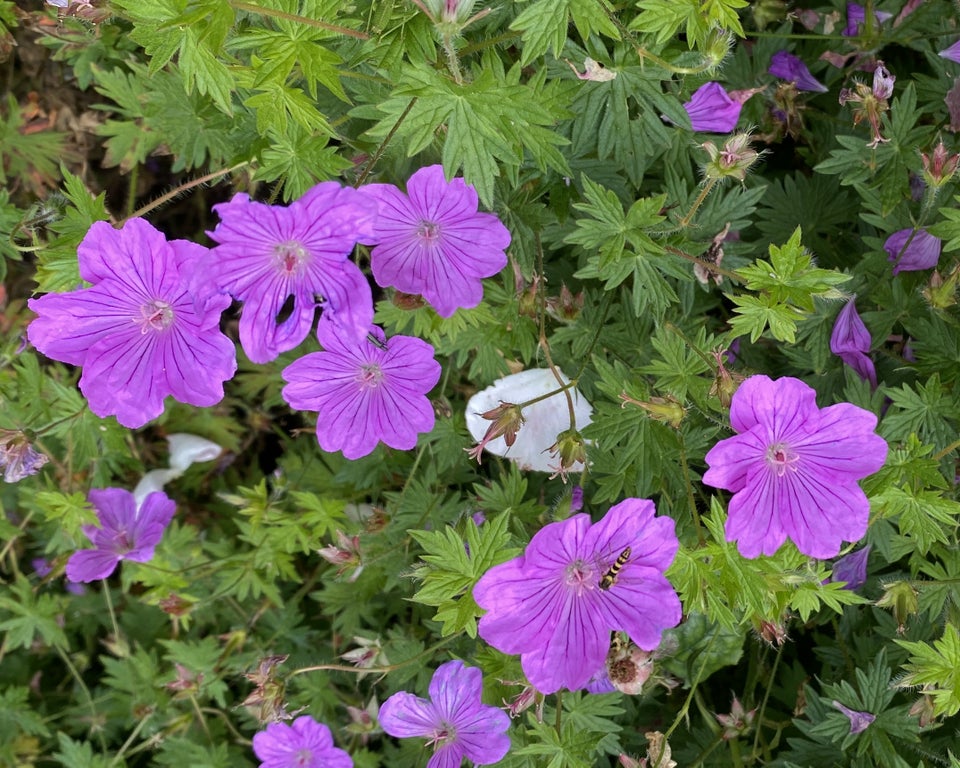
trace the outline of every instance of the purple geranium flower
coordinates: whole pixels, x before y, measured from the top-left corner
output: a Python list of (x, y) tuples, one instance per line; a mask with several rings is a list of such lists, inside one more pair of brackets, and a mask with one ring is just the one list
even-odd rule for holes
[(372, 295), (369, 284), (358, 266), (348, 259), (357, 241), (369, 242), (373, 235), (376, 205), (357, 191), (330, 181), (315, 185), (298, 200), (285, 207), (251, 201), (245, 193), (237, 194), (230, 202), (212, 206), (222, 220), (210, 235), (218, 244), (212, 251), (198, 277), (214, 281), (219, 287), (245, 303), (239, 326), (241, 345), (252, 362), (265, 363), (300, 344), (311, 330), (319, 300), (323, 302), (321, 325), (336, 324), (342, 333), (359, 339), (365, 336), (373, 317)]
[(683, 105), (689, 116), (694, 131), (703, 132), (727, 133), (733, 130), (739, 118), (743, 104), (732, 98), (718, 82), (708, 82), (695, 91), (692, 95), (690, 100)]
[(408, 179), (406, 195), (390, 184), (371, 184), (360, 190), (377, 201), (379, 208), (371, 265), (374, 277), (380, 286), (391, 286), (403, 292), (423, 295), (442, 317), (451, 317), (458, 308), (471, 308), (478, 305), (483, 295), (481, 279), (497, 274), (507, 263), (505, 251), (511, 240), (510, 233), (494, 214), (479, 213), (477, 192), (460, 177), (446, 182), (442, 166), (435, 165), (419, 169)]
[(856, 310), (855, 300), (851, 298), (838, 315), (830, 339), (830, 348), (832, 353), (837, 355), (863, 379), (869, 381), (872, 387), (877, 388), (877, 379), (874, 364), (867, 354), (870, 350), (871, 340), (869, 332)]
[(815, 390), (796, 378), (784, 377), (776, 380), (760, 375), (747, 378), (734, 394), (730, 413), (731, 425), (738, 434), (716, 444), (705, 457), (709, 468), (702, 479), (707, 484), (732, 491), (726, 528), (727, 541), (737, 541), (739, 552), (747, 558), (773, 554), (788, 536), (802, 553), (820, 559), (836, 556), (843, 541), (857, 541), (866, 533), (870, 503), (856, 481), (877, 471), (884, 463), (888, 448), (886, 441), (873, 432), (877, 422), (875, 415), (848, 402), (818, 409)]
[(855, 735), (864, 731), (871, 723), (875, 721), (876, 716), (868, 712), (854, 710), (847, 707), (838, 701), (834, 700), (831, 704), (846, 716), (850, 722), (850, 735)]
[(863, 586), (867, 577), (867, 565), (869, 553), (871, 549), (869, 544), (859, 550), (839, 559), (832, 568), (832, 574), (829, 581), (834, 582), (845, 582), (844, 588), (853, 591)]
[(960, 40), (959, 40), (944, 50), (939, 52), (939, 56), (943, 57), (956, 63), (960, 63)]
[(906, 271), (916, 271), (928, 269), (936, 266), (939, 260), (941, 249), (941, 239), (929, 234), (924, 228), (915, 229), (907, 228), (898, 231), (889, 236), (883, 246), (888, 254), (888, 261), (894, 262), (893, 275)]
[(479, 634), (491, 645), (508, 654), (521, 654), (522, 667), (530, 683), (542, 693), (552, 693), (564, 687), (573, 690), (583, 688), (604, 664), (609, 647), (611, 631), (623, 631), (643, 650), (652, 650), (659, 645), (662, 630), (676, 625), (682, 616), (679, 599), (664, 575), (678, 548), (673, 519), (656, 516), (652, 501), (630, 498), (612, 507), (600, 522), (593, 524), (585, 513), (547, 525), (535, 534), (524, 555), (490, 569), (478, 582), (473, 593), (476, 603), (488, 612), (479, 622)]
[(114, 414), (123, 426), (137, 428), (162, 413), (165, 396), (196, 406), (212, 406), (223, 398), (223, 382), (232, 377), (236, 369), (235, 345), (219, 331), (220, 314), (229, 304), (229, 299), (201, 286), (192, 292), (189, 285), (197, 263), (208, 250), (191, 242), (176, 240), (169, 242), (145, 220), (135, 217), (118, 230), (106, 222), (94, 222), (78, 249), (80, 276), (94, 286), (61, 294), (50, 294), (29, 301), (30, 308), (39, 315), (28, 327), (29, 342), (50, 358), (84, 368), (79, 385), (93, 412), (102, 417)]
[(829, 89), (814, 78), (805, 63), (798, 57), (782, 49), (773, 55), (768, 72), (773, 75), (782, 79), (794, 82), (797, 89), (802, 91), (825, 92)]
[(259, 768), (352, 768), (354, 762), (348, 753), (334, 746), (330, 728), (308, 716), (300, 716), (291, 725), (280, 722), (271, 722), (265, 730), (253, 735), (253, 750), (257, 758), (262, 761)]
[(97, 511), (100, 527), (88, 525), (82, 527), (83, 532), (94, 545), (93, 549), (80, 550), (71, 555), (66, 566), (67, 579), (74, 582), (89, 582), (106, 578), (111, 575), (121, 560), (147, 562), (153, 557), (155, 547), (159, 542), (175, 511), (175, 503), (160, 491), (148, 495), (138, 511), (132, 492), (117, 488), (92, 489), (87, 497)]
[(435, 419), (433, 409), (426, 395), (439, 380), (441, 368), (435, 360), (433, 347), (420, 339), (396, 335), (383, 344), (383, 333), (376, 329), (379, 345), (368, 339), (357, 342), (339, 336), (333, 329), (322, 327), (317, 331), (325, 351), (307, 354), (284, 369), (282, 376), (289, 383), (281, 390), (284, 398), (294, 409), (318, 411), (317, 436), (321, 449), (330, 452), (341, 450), (346, 458), (355, 459), (371, 453), (379, 441), (395, 449), (407, 450), (415, 447), (418, 434), (432, 430)]
[[(864, 23), (866, 19), (866, 12), (864, 6), (856, 3), (847, 2), (847, 25), (842, 34), (844, 36), (855, 36), (859, 34), (860, 28)], [(878, 10), (874, 10), (874, 14), (877, 22), (879, 24), (892, 17), (891, 13)]]
[(425, 700), (406, 692), (399, 692), (389, 697), (380, 708), (379, 721), (384, 732), (397, 738), (426, 737), (436, 750), (427, 763), (427, 768), (457, 768), (465, 757), (478, 765), (489, 765), (499, 762), (509, 750), (511, 743), (506, 733), (510, 724), (510, 717), (498, 708), (482, 704), (482, 675), (479, 669), (465, 666), (462, 661), (454, 660), (441, 665), (433, 675), (429, 688), (430, 700)]

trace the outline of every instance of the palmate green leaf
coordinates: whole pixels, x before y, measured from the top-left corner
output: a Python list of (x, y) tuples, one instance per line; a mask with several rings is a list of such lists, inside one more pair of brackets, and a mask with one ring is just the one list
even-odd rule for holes
[(884, 387), (884, 393), (893, 401), (879, 427), (879, 433), (889, 441), (903, 441), (915, 432), (922, 441), (943, 449), (955, 439), (957, 431), (956, 425), (960, 407), (956, 394), (943, 387), (938, 374), (934, 374), (926, 383), (918, 383), (915, 387), (905, 383), (898, 388)]
[(898, 518), (897, 523), (901, 533), (914, 541), (917, 553), (924, 554), (930, 550), (934, 542), (949, 544), (948, 531), (955, 532), (960, 514), (960, 503), (952, 500), (943, 498), (940, 492), (929, 490), (915, 490), (912, 486), (888, 487), (882, 494), (871, 497), (871, 502), (883, 518)]
[(954, 206), (940, 208), (938, 212), (942, 220), (927, 228), (930, 233), (944, 241), (942, 247), (943, 251), (949, 252), (960, 249), (960, 195), (954, 197)]
[(537, 0), (526, 7), (511, 23), (510, 29), (522, 33), (522, 49), (521, 62), (524, 66), (550, 50), (559, 59), (566, 40), (569, 21), (569, 10), (570, 0)]
[(904, 667), (907, 673), (898, 683), (899, 687), (928, 686), (924, 691), (933, 697), (935, 716), (951, 716), (960, 712), (960, 632), (953, 623), (945, 624), (943, 636), (931, 644), (898, 640), (894, 641), (912, 655)]
[(7, 586), (0, 597), (0, 630), (5, 636), (5, 644), (9, 651), (18, 648), (29, 648), (36, 639), (42, 640), (45, 644), (68, 648), (68, 641), (60, 622), (66, 605), (65, 595), (34, 594), (29, 581), (21, 575), (16, 580), (12, 586)]
[(641, 11), (629, 25), (631, 30), (654, 35), (657, 45), (663, 45), (673, 40), (682, 26), (686, 32), (688, 44), (691, 48), (697, 43), (704, 40), (709, 28), (706, 17), (702, 14), (700, 0), (642, 0), (637, 5)]
[(424, 550), (421, 565), (414, 569), (414, 576), (423, 583), (412, 599), (416, 602), (439, 607), (436, 618), (444, 623), (442, 635), (446, 636), (464, 630), (472, 637), (476, 637), (476, 619), (481, 613), (471, 594), (472, 587), (487, 570), (514, 557), (521, 550), (507, 546), (511, 537), (508, 527), (510, 517), (509, 513), (502, 513), (479, 528), (470, 518), (466, 519), (465, 540), (450, 525), (439, 531), (409, 530), (410, 534)]
[(426, 148), (445, 130), (442, 158), (446, 174), (451, 178), (462, 167), (465, 181), (475, 186), (483, 204), (491, 208), (493, 201), (494, 181), (503, 168), (516, 171), (528, 151), (538, 164), (569, 175), (568, 165), (556, 148), (567, 141), (551, 128), (560, 119), (568, 115), (561, 108), (556, 93), (559, 86), (547, 83), (545, 70), (538, 73), (526, 84), (520, 82), (522, 71), (519, 65), (504, 73), (494, 58), (488, 56), (476, 71), (474, 81), (460, 85), (425, 66), (406, 66), (390, 99), (377, 107), (384, 116), (370, 132), (371, 138), (382, 139), (394, 131), (407, 142), (407, 156), (413, 156)]
[(104, 755), (94, 753), (92, 745), (88, 742), (75, 741), (62, 732), (58, 732), (59, 751), (54, 753), (53, 757), (57, 763), (65, 768), (113, 768), (113, 761)]
[(322, 181), (335, 178), (352, 164), (338, 152), (337, 147), (329, 145), (329, 136), (323, 133), (316, 135), (295, 122), (284, 133), (269, 129), (269, 140), (260, 155), (260, 161), (254, 175), (255, 179), (271, 182), (279, 180), (283, 181), (283, 199), (289, 201), (301, 197), (309, 188)]
[(531, 719), (526, 732), (529, 743), (525, 746), (515, 750), (516, 755), (537, 757), (535, 764), (544, 768), (593, 768), (594, 764), (593, 756), (597, 743), (597, 734), (583, 730), (578, 730), (572, 722), (564, 722), (560, 734), (553, 726), (543, 722), (537, 722)]
[(824, 605), (837, 613), (843, 613), (843, 606), (862, 604), (871, 602), (845, 587), (843, 584), (832, 582), (825, 584), (806, 581), (796, 585), (791, 595), (789, 605), (792, 609), (796, 610), (802, 621), (806, 621)]
[(730, 320), (730, 324), (736, 336), (749, 335), (752, 342), (756, 342), (763, 334), (764, 330), (769, 326), (771, 334), (775, 339), (793, 344), (796, 340), (797, 323), (802, 315), (798, 309), (777, 303), (770, 295), (755, 297), (746, 295), (728, 296), (735, 304), (734, 312), (738, 315)]
[(722, 29), (732, 32), (741, 37), (745, 36), (737, 11), (750, 5), (747, 0), (702, 0), (701, 12), (710, 20)]
[(254, 87), (259, 88), (268, 83), (281, 86), (289, 85), (288, 79), (295, 68), (299, 70), (311, 98), (315, 101), (317, 97), (317, 86), (321, 84), (342, 101), (349, 101), (342, 85), (337, 67), (343, 62), (341, 57), (321, 44), (324, 40), (330, 37), (330, 33), (304, 24), (284, 23), (280, 22), (280, 30), (256, 29), (248, 31), (229, 46), (235, 50), (253, 49), (259, 62), (255, 67)]

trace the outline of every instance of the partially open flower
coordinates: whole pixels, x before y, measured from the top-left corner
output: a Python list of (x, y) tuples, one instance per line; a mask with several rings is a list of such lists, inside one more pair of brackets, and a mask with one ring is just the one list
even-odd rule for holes
[(519, 406), (513, 403), (508, 403), (501, 401), (499, 406), (479, 414), (480, 418), (492, 421), (478, 444), (467, 451), (471, 458), (475, 458), (480, 464), (482, 452), (489, 442), (501, 437), (508, 448), (514, 445), (517, 435), (525, 420)]
[(337, 529), (337, 544), (318, 549), (318, 554), (329, 563), (338, 566), (337, 576), (341, 575), (349, 568), (355, 568), (348, 581), (353, 582), (358, 578), (363, 569), (359, 540), (359, 536), (348, 537), (341, 531)]
[(877, 717), (869, 712), (857, 711), (849, 708), (835, 700), (831, 702), (833, 706), (847, 716), (850, 721), (850, 734), (853, 735), (863, 732)]
[(47, 456), (35, 450), (30, 443), (23, 431), (0, 430), (0, 470), (3, 470), (3, 480), (8, 483), (14, 483), (30, 475), (36, 474), (49, 460)]
[(926, 184), (932, 187), (937, 188), (947, 183), (954, 175), (960, 161), (960, 154), (950, 155), (941, 140), (930, 154), (921, 153), (921, 158), (923, 169), (923, 179)]
[(722, 738), (727, 741), (748, 734), (752, 729), (757, 709), (747, 711), (737, 697), (733, 697), (731, 712), (725, 715), (715, 714), (716, 719), (723, 727)]

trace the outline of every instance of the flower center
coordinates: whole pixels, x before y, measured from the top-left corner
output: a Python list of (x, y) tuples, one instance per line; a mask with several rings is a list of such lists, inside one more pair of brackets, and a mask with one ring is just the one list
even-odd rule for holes
[(453, 742), (456, 738), (456, 730), (454, 726), (445, 721), (441, 721), (438, 726), (431, 734), (426, 746), (434, 746), (441, 747), (448, 743)]
[(308, 253), (302, 245), (294, 240), (278, 244), (274, 248), (274, 254), (275, 264), (283, 277), (296, 277), (301, 273), (308, 258)]
[(360, 384), (362, 389), (374, 389), (378, 387), (384, 378), (383, 372), (379, 365), (375, 363), (363, 363), (360, 367), (355, 379)]
[(433, 222), (422, 220), (418, 225), (416, 231), (417, 237), (421, 240), (424, 245), (432, 246), (437, 244), (440, 238), (441, 231), (439, 225)]
[(564, 577), (564, 582), (566, 586), (574, 591), (577, 596), (582, 595), (584, 591), (591, 589), (596, 585), (597, 581), (594, 569), (582, 561), (578, 559), (566, 567)]
[(295, 753), (293, 765), (298, 766), (312, 766), (313, 762), (313, 755), (311, 750), (305, 748), (299, 750)]
[(133, 537), (127, 529), (121, 528), (113, 535), (114, 551), (116, 555), (125, 555), (134, 549), (134, 544)]
[(768, 447), (766, 455), (766, 460), (768, 464), (774, 471), (778, 477), (782, 477), (787, 471), (797, 471), (799, 463), (800, 457), (787, 443), (776, 443)]
[(152, 331), (162, 332), (173, 323), (174, 315), (171, 305), (159, 299), (155, 299), (140, 306), (141, 318), (134, 318), (134, 322), (140, 326), (142, 335)]

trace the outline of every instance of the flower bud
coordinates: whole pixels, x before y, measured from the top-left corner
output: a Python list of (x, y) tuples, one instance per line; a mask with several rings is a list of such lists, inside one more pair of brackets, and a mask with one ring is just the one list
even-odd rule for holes
[(557, 440), (549, 450), (551, 456), (560, 458), (559, 472), (562, 474), (577, 463), (586, 464), (586, 451), (584, 437), (575, 429), (568, 429), (558, 435)]
[(943, 186), (953, 177), (960, 161), (960, 154), (949, 155), (944, 144), (941, 140), (930, 154), (921, 153), (921, 159), (923, 167), (923, 180), (931, 187), (937, 188)]
[(712, 352), (717, 364), (717, 369), (714, 381), (708, 394), (719, 399), (721, 406), (726, 409), (730, 408), (733, 396), (744, 377), (739, 374), (731, 374), (725, 367), (724, 358), (729, 352), (725, 349), (719, 349)]
[(898, 625), (898, 633), (903, 634), (908, 617), (917, 613), (919, 609), (918, 594), (908, 581), (893, 581), (884, 585), (884, 594), (874, 603), (878, 607), (891, 608)]
[(778, 23), (786, 18), (787, 10), (787, 3), (783, 0), (755, 0), (752, 9), (755, 23), (758, 29), (762, 31), (770, 24)]
[(731, 50), (733, 39), (733, 35), (726, 30), (716, 27), (709, 32), (705, 43), (702, 48), (702, 50), (705, 60), (705, 71), (709, 73), (716, 70), (720, 66)]
[(318, 549), (318, 554), (329, 563), (338, 566), (337, 575), (342, 575), (349, 567), (355, 569), (349, 580), (351, 582), (356, 581), (363, 569), (358, 536), (348, 537), (339, 529), (336, 533), (337, 539), (337, 545), (332, 545)]
[(957, 304), (957, 289), (960, 282), (960, 265), (959, 263), (945, 279), (936, 269), (932, 274), (927, 286), (921, 293), (933, 309), (944, 310)]
[(620, 397), (622, 401), (621, 408), (625, 407), (629, 403), (635, 405), (647, 411), (654, 420), (667, 424), (675, 429), (679, 428), (685, 416), (686, 412), (681, 403), (671, 396), (664, 398), (652, 396), (650, 401), (641, 401), (631, 398), (625, 393), (621, 393)]

